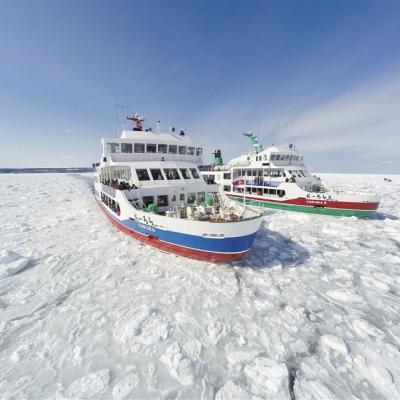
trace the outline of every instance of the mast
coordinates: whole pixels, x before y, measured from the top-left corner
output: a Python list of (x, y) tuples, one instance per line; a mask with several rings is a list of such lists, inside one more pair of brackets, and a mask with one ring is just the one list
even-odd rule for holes
[(249, 137), (250, 140), (254, 148), (255, 154), (257, 154), (262, 151), (263, 151), (263, 147), (258, 141), (258, 137), (255, 135), (254, 135), (252, 131), (247, 132), (243, 133), (243, 135)]

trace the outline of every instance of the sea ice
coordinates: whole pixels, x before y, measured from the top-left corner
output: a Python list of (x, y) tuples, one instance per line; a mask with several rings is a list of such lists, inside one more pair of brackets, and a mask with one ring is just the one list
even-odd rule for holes
[(8, 277), (15, 274), (25, 268), (29, 262), (29, 258), (24, 257), (17, 253), (11, 250), (0, 250), (0, 279)]
[(231, 264), (207, 263), (174, 256), (141, 245), (115, 230), (103, 217), (93, 197), (91, 175), (46, 174), (28, 175), (0, 175), (0, 399), (155, 399), (283, 399), (287, 400), (356, 399), (400, 399), (400, 176), (393, 176), (390, 184), (377, 175), (324, 175), (323, 179), (334, 185), (346, 185), (356, 190), (368, 187), (384, 195), (379, 212), (369, 219), (324, 216), (267, 210), (263, 224), (247, 257)]

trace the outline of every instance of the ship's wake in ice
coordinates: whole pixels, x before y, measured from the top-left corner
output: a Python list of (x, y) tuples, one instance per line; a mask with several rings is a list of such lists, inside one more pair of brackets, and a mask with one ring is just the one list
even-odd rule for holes
[(120, 399), (129, 398), (198, 399), (351, 399), (400, 398), (400, 176), (388, 183), (380, 176), (331, 175), (324, 177), (328, 183), (355, 186), (356, 190), (373, 187), (384, 195), (379, 212), (373, 220), (284, 212), (267, 212), (251, 253), (246, 258), (233, 264), (217, 265), (181, 258), (143, 246), (116, 231), (102, 216), (94, 199), (89, 175), (0, 175), (0, 399), (34, 398), (67, 398)]

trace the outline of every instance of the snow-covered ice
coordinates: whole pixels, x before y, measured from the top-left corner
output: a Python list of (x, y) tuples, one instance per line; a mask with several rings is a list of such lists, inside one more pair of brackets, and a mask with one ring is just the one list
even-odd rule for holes
[(384, 182), (382, 176), (338, 175), (322, 176), (328, 183), (362, 190), (373, 188), (384, 196), (375, 218), (363, 219), (268, 211), (251, 253), (242, 261), (220, 265), (180, 258), (139, 244), (116, 231), (103, 217), (94, 200), (90, 175), (0, 175), (0, 399), (65, 399), (265, 399), (398, 399), (400, 393), (400, 176), (392, 176), (393, 183)]

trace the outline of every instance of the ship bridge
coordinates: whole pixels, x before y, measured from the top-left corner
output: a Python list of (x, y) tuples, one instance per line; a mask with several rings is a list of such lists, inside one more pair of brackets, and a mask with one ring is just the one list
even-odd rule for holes
[(168, 133), (156, 133), (148, 131), (123, 131), (120, 138), (106, 138), (102, 139), (103, 154), (102, 161), (103, 166), (113, 165), (117, 163), (121, 163), (143, 161), (175, 161), (188, 162), (199, 165), (202, 161), (202, 155), (203, 149), (194, 145), (182, 130), (180, 134)]

